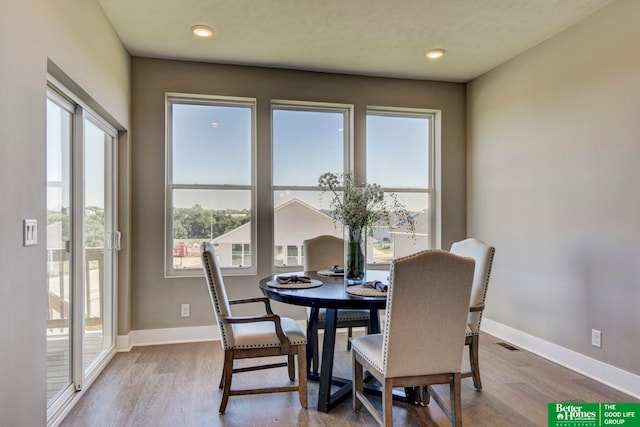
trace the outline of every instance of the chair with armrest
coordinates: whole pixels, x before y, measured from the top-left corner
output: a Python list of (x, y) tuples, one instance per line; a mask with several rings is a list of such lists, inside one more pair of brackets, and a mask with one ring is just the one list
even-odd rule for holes
[(472, 292), (471, 295), (467, 329), (465, 343), (469, 348), (470, 370), (463, 373), (463, 377), (473, 377), (474, 385), (477, 390), (482, 389), (479, 366), (479, 335), (482, 316), (485, 305), (485, 301), (492, 264), (495, 252), (495, 248), (486, 244), (478, 239), (474, 238), (469, 238), (452, 244), (450, 252), (462, 256), (473, 258), (475, 261), (475, 267)]
[[(330, 268), (335, 265), (343, 266), (344, 260), (344, 240), (327, 234), (303, 241), (304, 265), (304, 271), (316, 271)], [(370, 314), (369, 310), (348, 309), (338, 310), (337, 325), (338, 328), (348, 328), (348, 333), (347, 350), (351, 348), (352, 327), (368, 327)], [(307, 332), (308, 339), (312, 341), (312, 346), (313, 372), (317, 374), (319, 361), (318, 340), (318, 329), (324, 329), (326, 316), (326, 310), (322, 308), (318, 310), (318, 316), (317, 321), (313, 322), (312, 309), (307, 307), (307, 313), (309, 321), (309, 326)]]
[[(263, 297), (228, 301), (222, 276), (212, 242), (203, 242), (201, 246), (201, 257), (210, 295), (219, 329), (224, 353), (224, 364), (219, 388), (224, 390), (219, 410), (220, 414), (225, 411), (229, 396), (266, 393), (298, 391), (300, 402), (303, 408), (307, 407), (306, 337), (304, 332), (293, 319), (277, 316), (271, 309), (269, 299)], [(295, 382), (295, 362), (294, 357), (297, 353), (298, 359), (298, 385), (232, 390), (231, 385), (233, 373), (288, 366), (289, 379)], [(256, 303), (264, 303), (266, 311), (266, 315), (236, 317), (231, 314), (230, 306), (235, 304)], [(287, 355), (287, 362), (246, 367), (233, 369), (234, 360), (241, 359), (276, 356)]]
[[(442, 250), (428, 250), (392, 261), (386, 313), (386, 326), (384, 332), (355, 338), (352, 342), (353, 376), (353, 407), (356, 412), (364, 405), (380, 425), (392, 426), (392, 387), (427, 387), (430, 394), (456, 427), (461, 425), (461, 368), (463, 356), (466, 324), (473, 277), (474, 263), (472, 259), (458, 256)], [(363, 367), (382, 384), (382, 416), (363, 393)], [(449, 384), (449, 405), (430, 386), (434, 384)]]

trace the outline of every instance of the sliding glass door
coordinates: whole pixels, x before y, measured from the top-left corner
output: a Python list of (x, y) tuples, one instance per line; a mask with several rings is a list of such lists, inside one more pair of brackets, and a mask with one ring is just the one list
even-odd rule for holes
[(71, 323), (73, 270), (71, 262), (72, 223), (71, 206), (72, 183), (71, 178), (72, 163), (71, 150), (73, 139), (73, 116), (74, 106), (65, 99), (52, 92), (47, 99), (47, 233), (47, 291), (48, 295), (47, 334), (47, 397), (49, 404), (57, 399), (73, 385)]
[(115, 254), (119, 243), (116, 220), (116, 133), (108, 124), (67, 95), (50, 88), (47, 100), (47, 286), (48, 298), (47, 347), (47, 398), (49, 419), (61, 411), (77, 391), (95, 378), (114, 351), (115, 331), (115, 287), (116, 267)]
[(85, 375), (89, 375), (93, 366), (102, 354), (114, 345), (113, 332), (113, 272), (114, 268), (113, 251), (115, 242), (113, 208), (115, 204), (113, 197), (113, 162), (114, 136), (93, 116), (85, 113), (83, 119), (84, 141), (84, 195), (83, 199), (84, 229), (84, 277), (85, 283), (82, 289), (84, 293), (84, 325), (83, 366)]

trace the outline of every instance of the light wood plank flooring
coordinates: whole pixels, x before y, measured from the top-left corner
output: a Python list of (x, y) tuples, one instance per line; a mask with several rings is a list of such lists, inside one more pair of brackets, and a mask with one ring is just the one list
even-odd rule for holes
[[(367, 412), (353, 413), (351, 397), (325, 415), (316, 410), (318, 383), (309, 382), (309, 410), (300, 408), (297, 394), (291, 393), (231, 397), (225, 414), (217, 413), (221, 396), (218, 386), (223, 360), (219, 341), (134, 348), (130, 353), (118, 353), (60, 426), (118, 426), (223, 426), (227, 427), (270, 426), (375, 426), (375, 421)], [(510, 427), (547, 426), (547, 402), (638, 402), (629, 396), (525, 351), (519, 350), (512, 351), (497, 344), (499, 340), (484, 333), (481, 337), (480, 361), (484, 390), (476, 391), (470, 378), (462, 380), (462, 419), (465, 426)], [(395, 402), (393, 408), (394, 426), (450, 426), (449, 422), (433, 400), (426, 408)], [(286, 368), (234, 375), (233, 387), (288, 383)], [(346, 350), (346, 334), (338, 333), (334, 375), (350, 378), (351, 356)]]

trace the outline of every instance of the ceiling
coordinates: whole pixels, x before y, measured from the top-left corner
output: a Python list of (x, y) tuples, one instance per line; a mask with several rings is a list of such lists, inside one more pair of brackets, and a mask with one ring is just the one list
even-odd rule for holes
[[(613, 0), (98, 0), (131, 55), (136, 56), (259, 66), (365, 75), (462, 82), (470, 81), (586, 17)], [(215, 28), (215, 37), (198, 40), (189, 29), (197, 23)], [(443, 58), (433, 61), (425, 58), (425, 51), (430, 48), (444, 48), (447, 53)]]

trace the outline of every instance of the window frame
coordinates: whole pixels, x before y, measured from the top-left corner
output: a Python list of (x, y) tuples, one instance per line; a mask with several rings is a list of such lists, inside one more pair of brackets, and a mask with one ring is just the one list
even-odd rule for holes
[[(354, 105), (350, 104), (272, 99), (270, 105), (271, 143), (271, 188), (270, 194), (272, 219), (271, 224), (271, 234), (272, 240), (270, 262), (272, 272), (278, 273), (301, 270), (303, 265), (275, 265), (276, 244), (275, 239), (275, 211), (274, 194), (278, 191), (321, 191), (318, 185), (312, 186), (298, 186), (276, 185), (274, 181), (274, 123), (274, 110), (302, 111), (342, 113), (344, 117), (343, 136), (343, 165), (340, 173), (353, 172), (354, 168)], [(287, 248), (292, 243), (282, 243), (284, 261), (287, 262)], [(298, 260), (304, 260), (300, 255), (301, 249), (299, 249)], [(302, 248), (302, 242), (298, 245)]]
[[(368, 119), (370, 115), (388, 117), (413, 118), (418, 118), (427, 119), (429, 124), (428, 145), (427, 149), (428, 157), (427, 165), (429, 169), (427, 177), (427, 184), (426, 188), (413, 187), (389, 187), (381, 186), (385, 193), (395, 193), (399, 195), (404, 193), (417, 194), (426, 194), (428, 211), (427, 244), (428, 248), (435, 248), (439, 247), (440, 237), (436, 232), (438, 228), (436, 224), (439, 216), (439, 209), (436, 205), (436, 186), (437, 182), (436, 177), (437, 171), (440, 168), (437, 150), (439, 144), (437, 127), (439, 126), (440, 118), (440, 110), (395, 107), (373, 106), (367, 105), (365, 112), (365, 129), (368, 125)], [(390, 265), (390, 262), (367, 262), (368, 266), (381, 266)], [(368, 145), (368, 134), (365, 139), (365, 152), (367, 151)], [(366, 169), (367, 165), (367, 159), (365, 154), (364, 164)]]
[[(251, 266), (225, 266), (220, 268), (224, 275), (231, 276), (255, 275), (257, 271), (257, 231), (256, 216), (257, 196), (256, 174), (257, 127), (256, 123), (257, 111), (257, 98), (191, 94), (169, 92), (165, 94), (165, 206), (164, 265), (165, 263), (164, 274), (166, 278), (181, 277), (203, 277), (202, 268), (176, 269), (173, 263), (173, 194), (174, 190), (250, 190), (250, 241), (252, 246), (251, 251)], [(239, 184), (173, 184), (173, 127), (172, 112), (175, 104), (238, 107), (250, 108), (251, 114), (251, 140), (250, 183), (245, 185)]]

